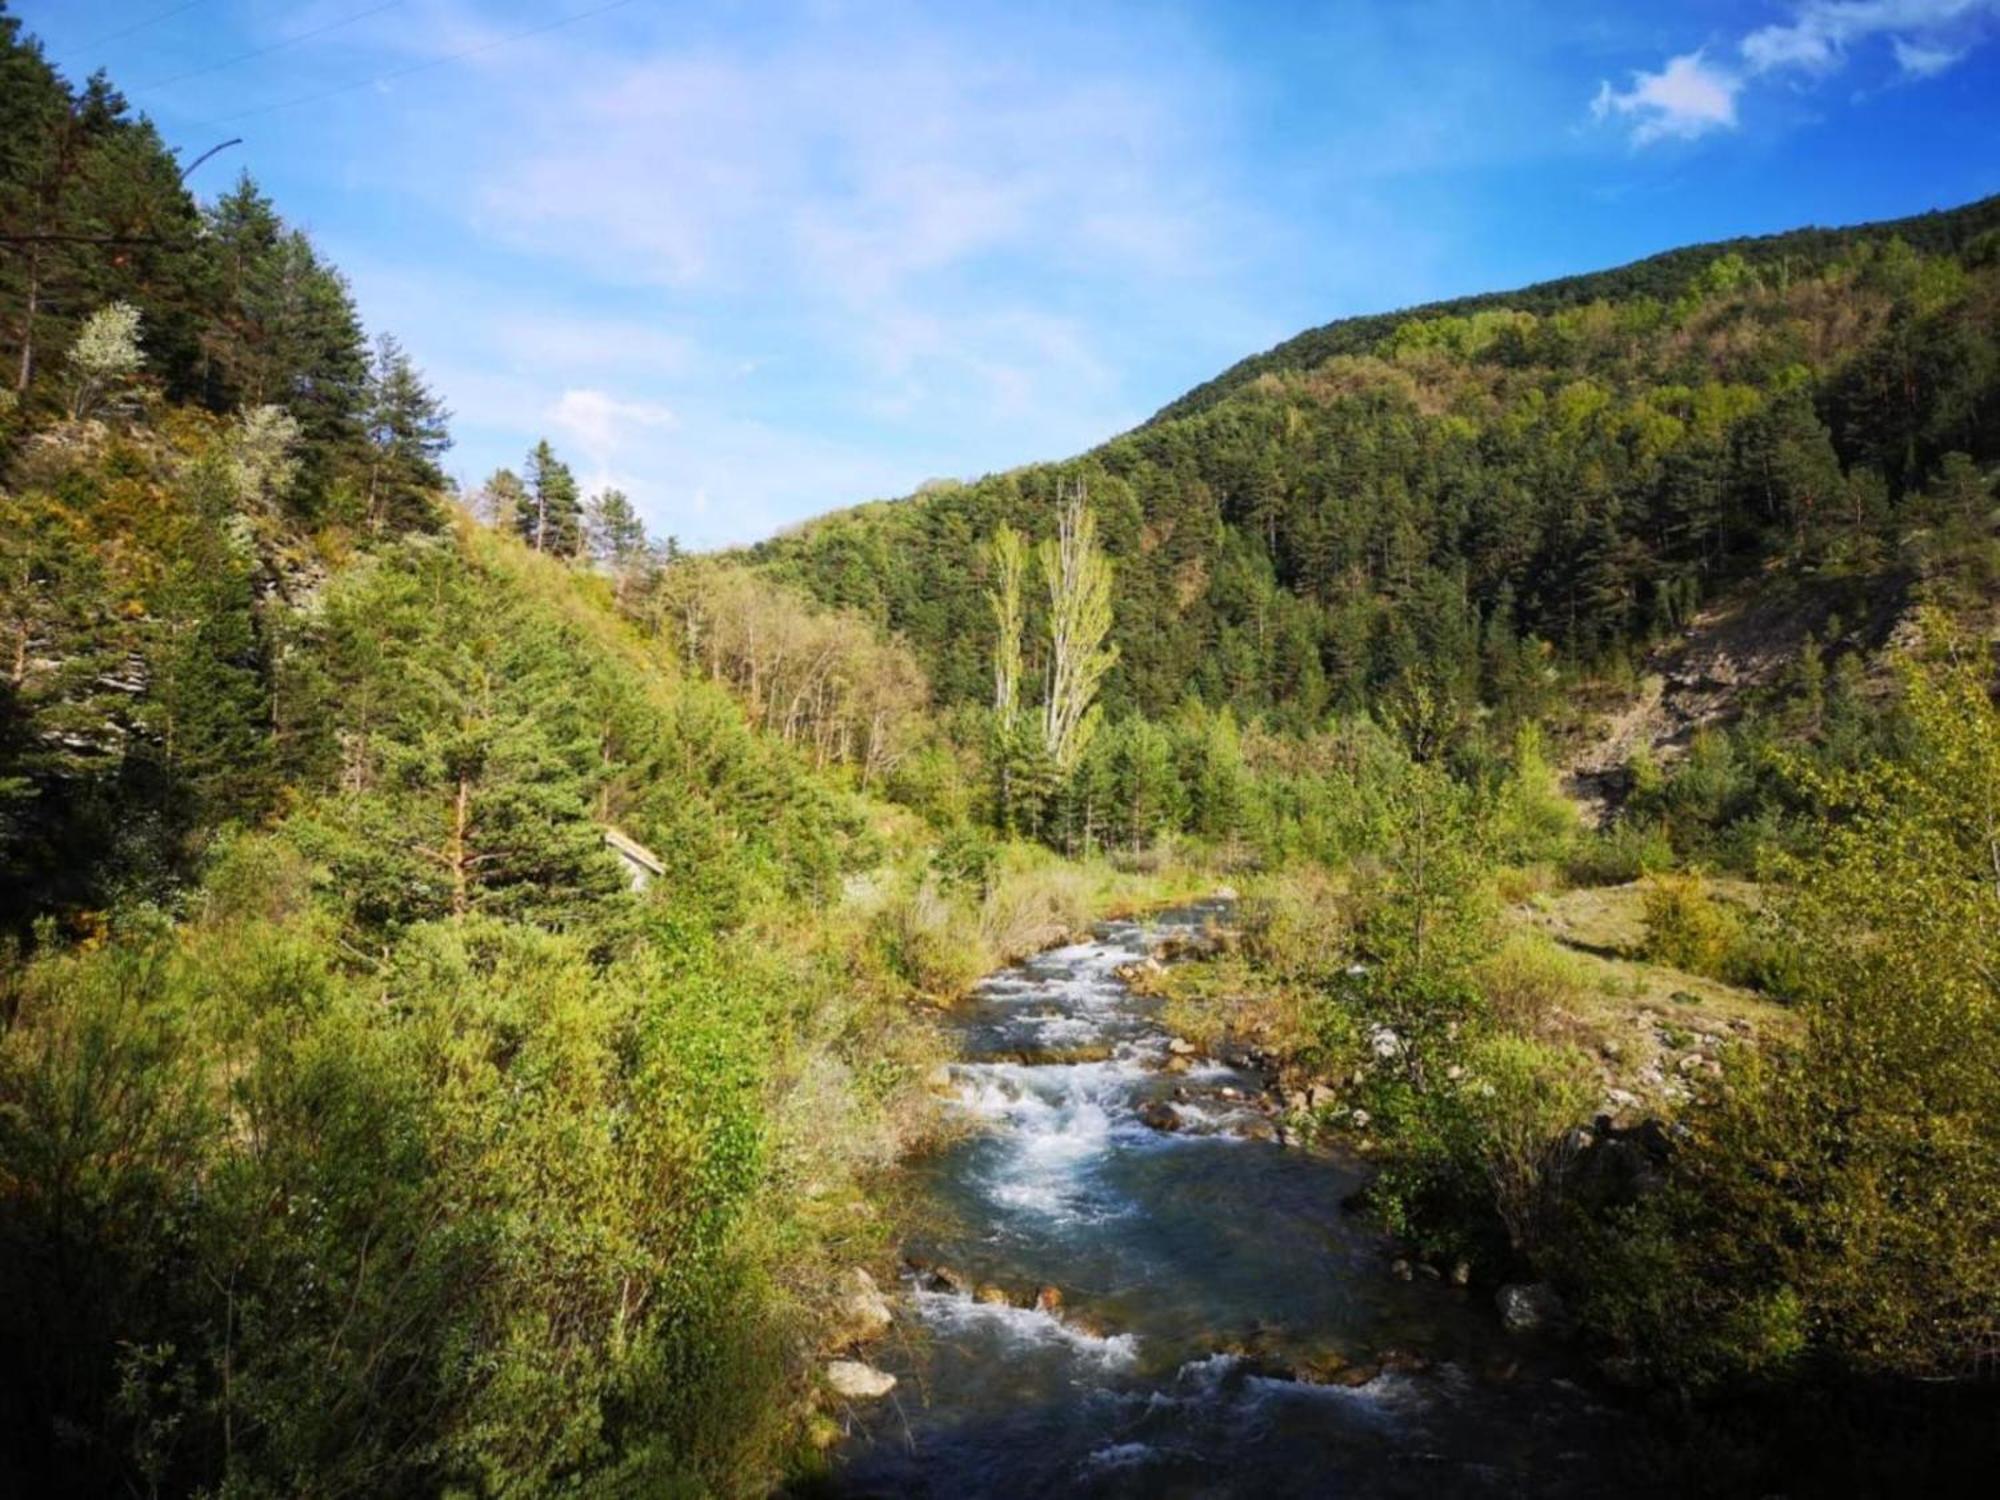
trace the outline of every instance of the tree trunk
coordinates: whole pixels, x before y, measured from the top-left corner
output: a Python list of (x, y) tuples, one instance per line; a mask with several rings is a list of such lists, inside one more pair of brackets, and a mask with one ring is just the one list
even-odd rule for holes
[(33, 374), (34, 326), (39, 309), (41, 251), (38, 243), (30, 246), (27, 269), (27, 281), (22, 341), (15, 389), (19, 394), (27, 391)]
[(467, 869), (467, 834), (469, 826), (469, 778), (461, 775), (458, 780), (453, 812), (453, 823), (448, 858), (452, 884), (452, 914), (455, 921), (462, 920), (469, 910), (469, 885)]

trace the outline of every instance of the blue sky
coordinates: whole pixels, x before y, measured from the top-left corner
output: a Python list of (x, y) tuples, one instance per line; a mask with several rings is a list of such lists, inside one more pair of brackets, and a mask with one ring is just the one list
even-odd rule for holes
[(369, 325), (401, 336), (456, 412), (452, 467), (471, 483), (547, 434), (589, 484), (620, 483), (659, 531), (699, 546), (744, 541), (842, 504), (1085, 449), (1244, 355), (1327, 319), (1604, 266), (1688, 241), (1912, 213), (2000, 191), (2000, 0), (1772, 0), (1768, 3), (1388, 0), (1378, 4), (683, 3), (649, 0), (14, 0), (13, 8), (74, 78), (102, 64), (187, 158), (234, 134), (246, 139), (192, 179), (211, 194), (246, 166), (350, 277)]

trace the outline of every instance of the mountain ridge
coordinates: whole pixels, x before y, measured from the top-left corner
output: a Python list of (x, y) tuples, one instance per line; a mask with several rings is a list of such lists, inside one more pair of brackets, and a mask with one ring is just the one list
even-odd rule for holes
[(1980, 235), (2000, 229), (2000, 192), (1951, 207), (1841, 226), (1806, 225), (1762, 235), (1746, 235), (1673, 247), (1632, 261), (1501, 290), (1460, 295), (1372, 313), (1359, 313), (1317, 325), (1243, 358), (1161, 407), (1134, 431), (1202, 409), (1261, 374), (1271, 370), (1307, 368), (1335, 354), (1353, 352), (1351, 341), (1372, 342), (1390, 333), (1402, 322), (1501, 308), (1532, 311), (1580, 305), (1625, 288), (1621, 283), (1646, 276), (1691, 272), (1709, 260), (1732, 253), (1756, 260), (1796, 253), (1809, 260), (1860, 238), (1901, 237), (1921, 251), (1958, 251)]

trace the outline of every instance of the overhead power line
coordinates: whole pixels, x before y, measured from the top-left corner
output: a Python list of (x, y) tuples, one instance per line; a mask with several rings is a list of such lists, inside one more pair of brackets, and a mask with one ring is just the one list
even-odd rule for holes
[(186, 0), (182, 4), (157, 13), (123, 28), (101, 36), (83, 44), (85, 50), (93, 49), (132, 35), (153, 25), (173, 18), (195, 8), (205, 0)]
[(346, 16), (232, 57), (140, 85), (132, 92), (143, 93), (224, 70), (278, 52), (381, 13), (402, 4), (405, 0), (384, 0), (371, 8)]
[(375, 87), (444, 66), (507, 44), (543, 34), (624, 8), (637, 0), (611, 0), (604, 4), (481, 42), (455, 52), (274, 104), (212, 117), (201, 124), (218, 125), (300, 107), (361, 89)]

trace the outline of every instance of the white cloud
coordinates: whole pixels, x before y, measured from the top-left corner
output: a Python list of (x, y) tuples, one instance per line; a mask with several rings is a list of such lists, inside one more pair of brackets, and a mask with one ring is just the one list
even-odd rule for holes
[(1880, 35), (1890, 35), (1900, 57), (1902, 47), (1913, 46), (1925, 54), (1938, 50), (1929, 40), (1995, 8), (1991, 0), (1808, 0), (1795, 9), (1791, 22), (1763, 27), (1745, 36), (1739, 47), (1750, 70), (1760, 73), (1796, 68), (1818, 73), (1834, 72), (1846, 62), (1850, 47)]
[(1595, 120), (1630, 120), (1632, 141), (1638, 146), (1669, 138), (1688, 139), (1737, 125), (1737, 101), (1751, 80), (1789, 76), (1811, 80), (1829, 77), (1845, 68), (1864, 44), (1886, 41), (1901, 76), (1912, 81), (1933, 77), (1955, 65), (1985, 38), (2000, 10), (2000, 0), (1797, 0), (1787, 20), (1751, 30), (1735, 44), (1740, 72), (1706, 61), (1706, 48), (1671, 59), (1658, 73), (1635, 72), (1632, 88), (1621, 92), (1604, 82), (1591, 105)]
[(549, 422), (582, 450), (593, 487), (610, 481), (617, 457), (634, 435), (648, 430), (671, 429), (679, 424), (675, 414), (664, 405), (647, 401), (618, 399), (598, 389), (565, 389), (544, 414)]
[(1923, 79), (1935, 76), (1947, 70), (1963, 60), (1971, 48), (1965, 46), (1925, 45), (1897, 38), (1893, 42), (1893, 51), (1898, 64), (1904, 74), (1913, 79)]
[(1743, 85), (1740, 79), (1708, 63), (1702, 50), (1674, 57), (1657, 73), (1635, 72), (1630, 89), (1618, 91), (1605, 81), (1592, 103), (1593, 116), (1601, 121), (1615, 116), (1632, 120), (1631, 139), (1640, 146), (1664, 139), (1692, 139), (1716, 129), (1732, 128), (1737, 124), (1736, 98)]

